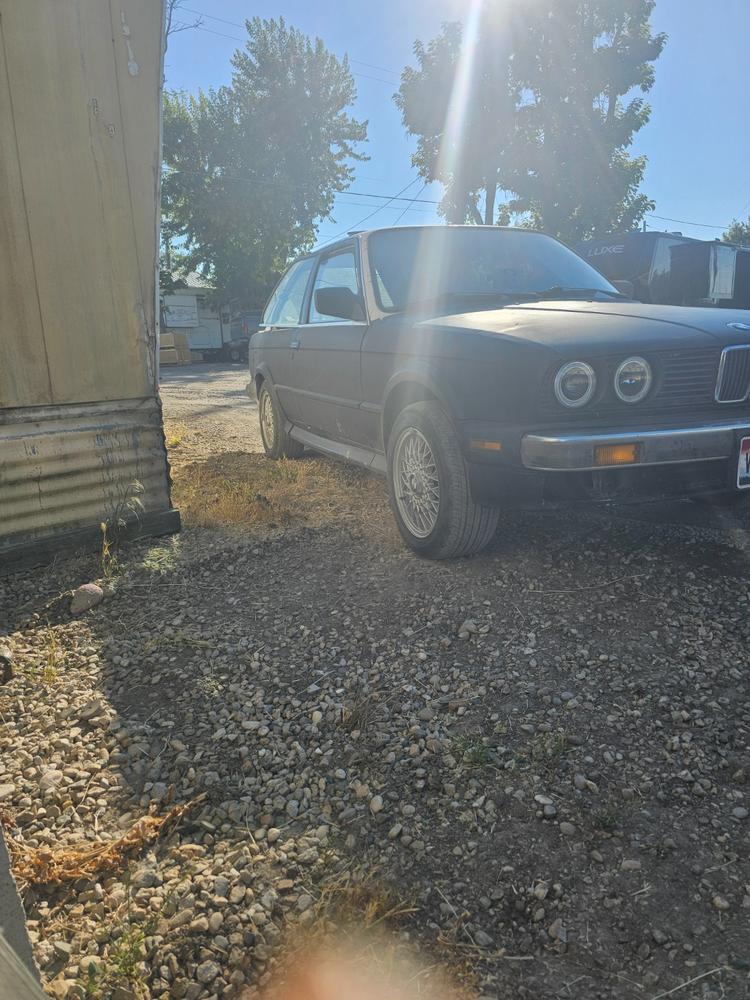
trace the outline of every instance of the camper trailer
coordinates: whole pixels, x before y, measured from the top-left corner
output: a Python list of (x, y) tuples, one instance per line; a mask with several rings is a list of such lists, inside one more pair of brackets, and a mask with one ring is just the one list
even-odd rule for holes
[(575, 247), (577, 252), (611, 281), (630, 281), (636, 298), (647, 303), (721, 307), (744, 309), (750, 308), (750, 249), (716, 241), (703, 241), (685, 237), (678, 233), (648, 232), (631, 232), (582, 242)]

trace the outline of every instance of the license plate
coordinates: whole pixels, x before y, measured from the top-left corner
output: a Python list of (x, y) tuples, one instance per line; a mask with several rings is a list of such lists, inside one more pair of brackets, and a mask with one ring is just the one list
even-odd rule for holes
[(738, 459), (737, 486), (740, 489), (750, 488), (750, 437), (743, 437), (740, 442), (740, 447)]

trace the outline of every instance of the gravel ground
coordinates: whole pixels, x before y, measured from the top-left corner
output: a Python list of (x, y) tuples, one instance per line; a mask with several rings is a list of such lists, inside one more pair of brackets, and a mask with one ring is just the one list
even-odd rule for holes
[[(204, 794), (173, 830), (129, 859), (61, 886), (30, 885), (25, 892), (32, 937), (50, 994), (62, 997), (238, 997), (269, 982), (282, 943), (325, 920), (337, 898), (349, 898), (365, 923), (390, 908), (392, 934), (453, 969), (480, 997), (717, 1000), (750, 997), (748, 592), (750, 550), (743, 525), (732, 521), (710, 528), (587, 511), (506, 516), (491, 550), (472, 560), (440, 565), (418, 560), (401, 547), (386, 510), (357, 519), (358, 488), (342, 475), (342, 496), (352, 509), (342, 523), (292, 523), (280, 530), (188, 526), (178, 540), (130, 546), (103, 587), (106, 600), (79, 618), (70, 617), (70, 590), (102, 575), (96, 558), (84, 557), (0, 580), (0, 662), (12, 660), (14, 677), (0, 687), (0, 797), (19, 857), (48, 858), (61, 847), (94, 847), (126, 833), (151, 807), (158, 815)], [(176, 478), (232, 437), (231, 450), (257, 447), (249, 404), (238, 395), (245, 372), (164, 374), (165, 415), (191, 429), (174, 448)]]

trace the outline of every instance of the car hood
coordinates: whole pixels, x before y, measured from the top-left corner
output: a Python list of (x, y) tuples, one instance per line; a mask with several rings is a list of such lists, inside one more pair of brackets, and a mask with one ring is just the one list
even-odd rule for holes
[[(533, 302), (443, 316), (421, 323), (446, 329), (467, 330), (517, 341), (524, 341), (554, 350), (567, 356), (578, 353), (593, 356), (614, 353), (624, 349), (629, 351), (684, 348), (703, 348), (750, 343), (750, 312), (726, 309), (645, 304), (627, 301), (606, 302), (573, 300)], [(732, 328), (732, 322), (747, 325), (747, 330)]]

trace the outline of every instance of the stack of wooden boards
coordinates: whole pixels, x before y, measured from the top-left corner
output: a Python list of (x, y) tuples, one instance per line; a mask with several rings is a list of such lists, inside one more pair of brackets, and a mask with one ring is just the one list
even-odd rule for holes
[(159, 357), (160, 365), (181, 364), (192, 364), (192, 358), (187, 333), (170, 332), (160, 334), (160, 346)]

